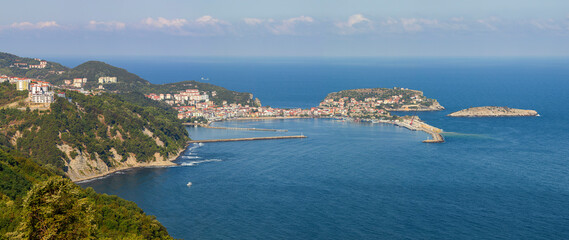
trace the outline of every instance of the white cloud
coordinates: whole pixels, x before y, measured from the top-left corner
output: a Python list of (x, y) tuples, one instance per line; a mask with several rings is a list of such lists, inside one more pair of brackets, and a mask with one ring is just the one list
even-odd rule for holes
[(301, 23), (313, 23), (314, 21), (315, 20), (311, 17), (307, 16), (301, 16), (297, 17), (284, 20), (282, 20), (280, 24), (269, 27), (270, 31), (274, 34), (279, 35), (294, 35), (298, 33), (295, 30), (296, 26)]
[(19, 29), (23, 29), (21, 30), (28, 29), (41, 29), (48, 28), (61, 27), (54, 21), (45, 21), (43, 22), (39, 22), (35, 23), (25, 22), (14, 23), (10, 25), (10, 28)]
[(161, 17), (156, 18), (158, 19), (154, 19), (149, 17), (143, 20), (142, 23), (147, 26), (155, 28), (180, 28), (187, 24), (189, 22), (185, 19), (178, 18), (174, 19), (168, 19)]
[(456, 17), (449, 20), (430, 19), (422, 18), (402, 18), (398, 19), (390, 18), (381, 22), (382, 30), (389, 32), (409, 32), (407, 33), (422, 32), (432, 30), (441, 30), (454, 31), (465, 30), (469, 29), (469, 25), (465, 23), (463, 18), (456, 18)]
[(156, 19), (152, 18), (147, 18), (142, 21), (142, 25), (147, 28), (155, 29), (159, 29), (165, 32), (177, 35), (196, 36), (208, 36), (221, 35), (225, 34), (230, 31), (229, 27), (231, 24), (227, 22), (213, 17), (208, 15), (206, 15), (193, 20), (189, 20), (181, 18), (172, 19), (168, 19), (160, 17)]
[(410, 32), (422, 31), (423, 29), (423, 27), (421, 26), (416, 18), (403, 18), (401, 20), (404, 30)]
[(243, 21), (248, 25), (253, 26), (262, 24), (266, 22), (272, 22), (275, 20), (271, 19), (267, 19), (249, 18), (244, 18)]
[(537, 28), (541, 30), (552, 30), (556, 31), (564, 29), (563, 28), (558, 22), (553, 19), (550, 19), (546, 20), (533, 20), (529, 23), (532, 25)]
[(300, 33), (299, 28), (304, 24), (308, 24), (316, 22), (312, 17), (306, 16), (300, 16), (298, 17), (290, 18), (285, 20), (277, 21), (273, 19), (245, 18), (243, 20), (246, 25), (254, 27), (263, 27), (271, 33), (275, 35), (295, 35)]
[(126, 24), (122, 22), (112, 21), (105, 22), (103, 21), (97, 21), (91, 20), (87, 26), (88, 29), (93, 30), (99, 30), (108, 31), (121, 30), (125, 28)]
[(340, 33), (343, 34), (348, 34), (352, 33), (365, 31), (373, 28), (372, 23), (372, 21), (365, 17), (361, 14), (356, 14), (349, 17), (347, 22), (339, 22), (335, 24), (336, 27), (340, 29)]
[(477, 22), (483, 25), (488, 29), (493, 31), (497, 31), (498, 29), (495, 23), (497, 23), (501, 20), (495, 17), (489, 17), (491, 18), (481, 19), (477, 20)]
[(361, 14), (357, 14), (349, 17), (347, 24), (347, 26), (352, 27), (357, 24), (360, 23), (369, 22), (367, 23), (371, 22), (370, 20), (366, 18)]
[(213, 17), (208, 15), (205, 15), (195, 20), (195, 23), (199, 24), (208, 25), (216, 25), (220, 24), (229, 25), (229, 23)]
[(441, 24), (437, 19), (433, 19), (413, 18), (403, 18), (402, 17), (401, 22), (405, 31), (412, 32), (423, 31), (425, 26), (426, 27), (441, 28), (445, 28), (445, 24)]
[(381, 23), (383, 25), (388, 25), (386, 26), (395, 25), (399, 23), (399, 21), (398, 20), (390, 17), (391, 18), (389, 18)]

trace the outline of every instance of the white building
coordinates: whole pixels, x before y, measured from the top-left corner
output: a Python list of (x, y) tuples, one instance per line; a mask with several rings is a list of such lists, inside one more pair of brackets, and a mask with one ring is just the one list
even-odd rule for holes
[(52, 103), (54, 100), (54, 92), (50, 91), (51, 86), (52, 85), (46, 82), (38, 82), (40, 81), (29, 84), (29, 88), (30, 92), (29, 93), (30, 101), (33, 103)]
[(98, 81), (100, 84), (113, 83), (117, 83), (117, 77), (111, 77), (105, 76), (107, 77), (99, 77)]

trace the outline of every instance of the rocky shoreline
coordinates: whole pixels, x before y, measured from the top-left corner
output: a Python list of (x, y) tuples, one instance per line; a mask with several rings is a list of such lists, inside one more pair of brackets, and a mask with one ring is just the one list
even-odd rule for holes
[(458, 111), (447, 115), (451, 117), (516, 117), (533, 116), (537, 116), (539, 115), (535, 110), (531, 110), (517, 109), (507, 107), (487, 106), (481, 107), (474, 107)]
[(138, 168), (155, 167), (161, 167), (176, 166), (177, 164), (173, 162), (186, 150), (189, 145), (189, 142), (175, 154), (169, 155), (167, 159), (156, 160), (151, 162), (136, 162), (136, 158), (134, 161), (130, 161), (130, 163), (125, 163), (124, 165), (111, 169), (106, 170), (108, 171), (96, 173), (88, 175), (80, 176), (72, 174), (67, 174), (73, 182), (81, 182), (95, 179), (107, 176), (120, 171)]

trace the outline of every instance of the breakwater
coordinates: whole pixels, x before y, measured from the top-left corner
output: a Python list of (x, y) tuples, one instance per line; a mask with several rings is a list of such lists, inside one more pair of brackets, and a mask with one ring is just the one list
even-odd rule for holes
[(226, 142), (241, 141), (245, 141), (266, 140), (270, 140), (285, 139), (289, 139), (306, 138), (306, 136), (304, 135), (294, 135), (292, 136), (282, 136), (262, 137), (242, 138), (222, 139), (199, 140), (194, 140), (187, 142), (190, 143), (202, 143), (221, 142)]
[(417, 131), (422, 131), (427, 133), (431, 135), (433, 139), (428, 139), (421, 142), (425, 143), (441, 143), (445, 142), (444, 137), (440, 134), (442, 130), (435, 127), (429, 125), (423, 122), (417, 121), (413, 124), (403, 121), (393, 121), (392, 124), (399, 126), (404, 127), (410, 130)]

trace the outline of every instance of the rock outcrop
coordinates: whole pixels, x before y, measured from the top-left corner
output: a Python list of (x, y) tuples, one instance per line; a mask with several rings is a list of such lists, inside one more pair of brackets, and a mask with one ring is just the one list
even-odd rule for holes
[(511, 117), (532, 116), (536, 116), (539, 114), (535, 110), (531, 110), (517, 109), (507, 107), (487, 106), (482, 107), (474, 107), (458, 111), (447, 115), (451, 117)]

